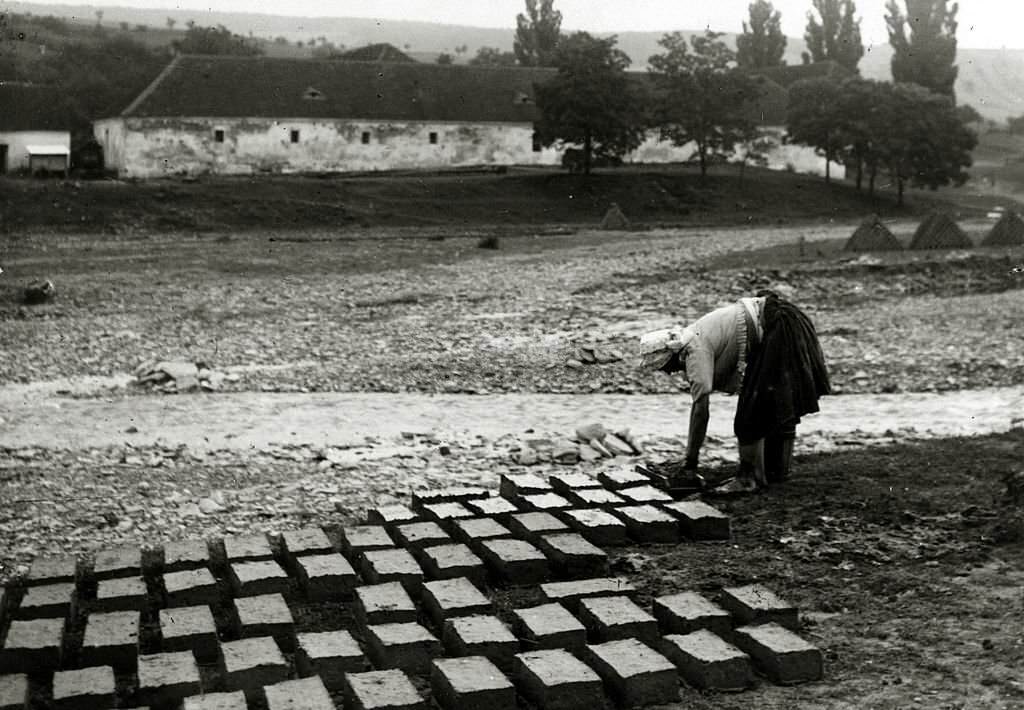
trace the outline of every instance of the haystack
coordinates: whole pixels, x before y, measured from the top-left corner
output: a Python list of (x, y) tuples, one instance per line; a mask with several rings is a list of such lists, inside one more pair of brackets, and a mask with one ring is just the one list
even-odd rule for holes
[(862, 223), (851, 236), (844, 247), (846, 251), (868, 252), (875, 251), (902, 250), (902, 245), (892, 233), (880, 220), (877, 215)]
[(943, 213), (933, 212), (918, 227), (914, 234), (909, 248), (913, 250), (936, 249), (960, 249), (973, 247), (973, 243), (951, 217)]
[(1006, 211), (993, 227), (982, 242), (982, 246), (1019, 246), (1024, 245), (1024, 220), (1016, 212)]
[(601, 225), (601, 229), (606, 230), (628, 230), (630, 225), (629, 221), (617, 204), (613, 202), (603, 218)]

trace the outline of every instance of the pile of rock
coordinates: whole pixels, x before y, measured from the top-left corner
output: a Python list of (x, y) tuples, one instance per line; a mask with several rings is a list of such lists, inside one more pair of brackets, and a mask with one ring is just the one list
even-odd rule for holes
[(135, 370), (133, 385), (143, 386), (166, 393), (181, 393), (201, 390), (208, 391), (215, 391), (220, 389), (225, 381), (234, 381), (238, 379), (238, 375), (228, 375), (212, 370), (203, 363), (195, 363), (186, 361), (152, 360), (144, 363)]
[(582, 345), (577, 348), (566, 362), (566, 366), (572, 369), (579, 369), (589, 365), (599, 365), (608, 364), (620, 361), (624, 358), (617, 350), (591, 345)]
[(542, 463), (552, 463), (564, 465), (574, 465), (581, 462), (595, 462), (605, 458), (609, 459), (621, 456), (632, 457), (642, 455), (643, 447), (627, 428), (613, 432), (598, 423), (585, 425), (576, 429), (574, 438), (547, 439), (543, 438), (523, 440), (511, 450), (511, 457), (516, 464), (527, 466)]

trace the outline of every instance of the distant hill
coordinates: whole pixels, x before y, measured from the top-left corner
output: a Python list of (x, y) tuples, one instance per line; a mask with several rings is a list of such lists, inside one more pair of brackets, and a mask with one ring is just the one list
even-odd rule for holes
[[(166, 30), (166, 18), (173, 18), (179, 32), (189, 19), (206, 26), (221, 24), (237, 34), (263, 39), (264, 48), (270, 56), (312, 56), (312, 46), (297, 47), (296, 42), (324, 38), (335, 45), (349, 49), (372, 43), (390, 43), (418, 61), (432, 61), (442, 52), (453, 55), (458, 63), (468, 61), (480, 47), (489, 46), (511, 51), (515, 30), (360, 18), (304, 18), (245, 13), (210, 12), (101, 6), (46, 5), (28, 2), (8, 2), (10, 12), (60, 16), (94, 24), (97, 10), (103, 10), (103, 24), (115, 27), (122, 22)], [(958, 101), (973, 106), (986, 118), (1003, 122), (1008, 116), (1024, 115), (1024, 50), (1011, 49), (997, 50), (960, 48), (958, 55), (959, 75), (956, 87)], [(620, 48), (631, 57), (635, 69), (645, 69), (648, 57), (659, 52), (658, 40), (664, 32), (624, 32), (618, 34)], [(871, 47), (860, 63), (861, 74), (868, 78), (890, 80), (891, 46), (885, 44)], [(790, 38), (785, 59), (790, 64), (800, 63), (804, 44), (802, 39)], [(285, 38), (287, 42), (273, 42), (274, 38)], [(456, 51), (462, 46), (467, 50), (461, 54)], [(727, 34), (733, 42), (736, 34)], [(691, 35), (697, 31), (683, 31)]]

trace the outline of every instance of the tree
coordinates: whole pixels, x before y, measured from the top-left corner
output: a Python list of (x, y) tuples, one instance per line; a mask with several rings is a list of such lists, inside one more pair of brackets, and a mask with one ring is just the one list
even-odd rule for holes
[(856, 187), (859, 192), (862, 188), (865, 170), (868, 176), (870, 194), (874, 194), (875, 182), (883, 161), (882, 138), (888, 130), (889, 113), (886, 107), (890, 102), (891, 84), (853, 77), (842, 81), (839, 90), (839, 102), (832, 113), (835, 128), (838, 135), (837, 142), (843, 145), (843, 149), (856, 166)]
[(737, 61), (739, 66), (749, 69), (782, 65), (787, 40), (780, 27), (781, 15), (768, 0), (755, 0), (749, 7), (749, 23), (743, 22), (743, 33), (737, 37)]
[(1024, 115), (1014, 117), (1009, 117), (1007, 120), (1007, 127), (1008, 131), (1011, 135), (1018, 134), (1024, 134)]
[(168, 30), (173, 30), (177, 22), (173, 17), (167, 17), (165, 21)]
[(438, 64), (445, 65), (449, 65), (453, 64), (454, 60), (451, 54), (443, 52), (437, 56), (436, 63)]
[(891, 65), (893, 81), (897, 83), (915, 83), (938, 93), (954, 97), (954, 85), (959, 71), (955, 63), (957, 44), (956, 36), (958, 4), (954, 2), (949, 8), (946, 0), (904, 0), (907, 13), (902, 13), (896, 0), (889, 0), (885, 17), (890, 43), (894, 50)]
[(736, 69), (736, 54), (720, 39), (721, 33), (707, 31), (703, 36), (693, 36), (690, 41), (693, 52), (688, 51), (686, 39), (680, 32), (668, 33), (658, 42), (666, 51), (649, 59), (654, 82), (659, 91), (657, 123), (661, 127), (662, 137), (671, 139), (676, 146), (695, 142), (702, 177), (706, 175), (709, 162), (716, 157), (732, 154), (738, 144), (751, 141), (754, 126), (744, 110), (744, 104), (756, 96), (759, 89), (754, 78)]
[(526, 14), (519, 13), (516, 18), (517, 28), (513, 48), (519, 64), (523, 66), (552, 66), (555, 60), (555, 52), (561, 37), (561, 29), (562, 13), (553, 9), (553, 0), (526, 0)]
[(838, 122), (840, 101), (843, 97), (841, 86), (831, 79), (815, 78), (798, 81), (790, 86), (786, 125), (788, 140), (815, 148), (826, 160), (826, 182), (830, 182), (830, 165), (841, 158), (844, 145), (844, 138)]
[(503, 51), (497, 48), (484, 46), (479, 48), (475, 57), (469, 60), (469, 65), (486, 66), (516, 66), (516, 55), (512, 52)]
[(257, 45), (252, 44), (244, 37), (232, 33), (222, 25), (215, 27), (200, 27), (193, 23), (186, 32), (184, 38), (175, 41), (171, 44), (179, 53), (190, 54), (252, 56), (263, 55), (263, 49)]
[(543, 146), (581, 146), (584, 173), (589, 175), (595, 158), (618, 158), (639, 146), (643, 139), (645, 124), (640, 108), (644, 103), (626, 74), (630, 58), (616, 47), (617, 37), (595, 38), (585, 32), (578, 32), (560, 41), (553, 58), (558, 72), (551, 79), (535, 86), (536, 101), (541, 117), (536, 126), (537, 136)]
[(94, 13), (97, 19), (96, 26), (101, 27), (104, 15), (104, 10), (96, 10)]
[(856, 73), (858, 63), (864, 53), (860, 30), (860, 20), (855, 18), (856, 7), (853, 0), (811, 0), (816, 14), (810, 11), (807, 16), (808, 20), (804, 36), (811, 59), (815, 62), (832, 60)]

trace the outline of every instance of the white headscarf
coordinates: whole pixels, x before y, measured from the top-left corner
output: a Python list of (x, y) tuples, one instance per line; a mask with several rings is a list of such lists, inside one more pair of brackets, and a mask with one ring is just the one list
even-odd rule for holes
[(682, 328), (677, 327), (648, 332), (640, 337), (640, 367), (655, 370), (661, 369), (674, 355), (681, 352), (693, 339), (696, 335), (696, 331), (692, 327)]

